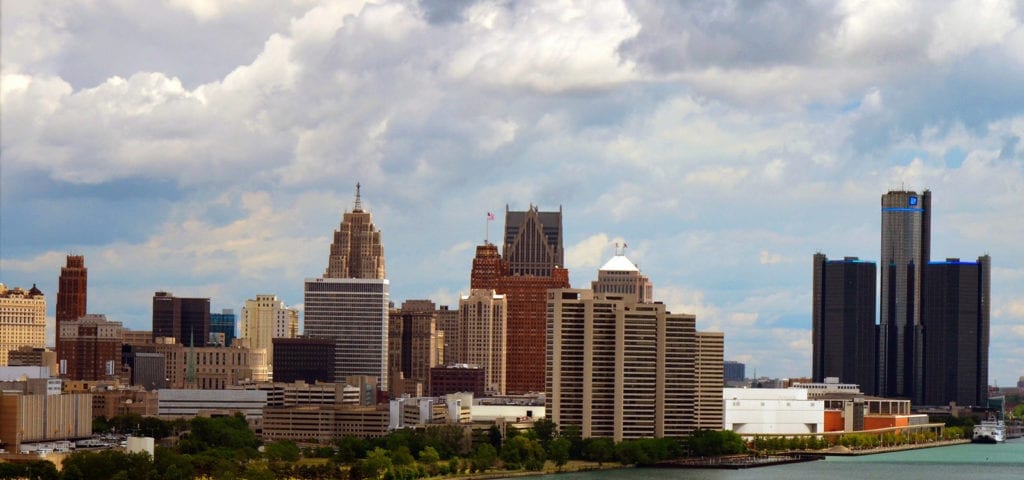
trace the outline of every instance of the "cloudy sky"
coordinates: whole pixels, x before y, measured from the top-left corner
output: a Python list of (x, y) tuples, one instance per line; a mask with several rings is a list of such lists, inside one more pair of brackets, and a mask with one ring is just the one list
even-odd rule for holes
[(148, 330), (153, 291), (211, 298), (213, 309), (235, 308), (259, 293), (274, 293), (289, 304), (302, 304), (302, 279), (323, 274), (332, 230), (352, 203), (356, 181), (383, 234), (394, 301), (424, 297), (450, 305), (467, 289), (474, 246), (484, 241), (486, 212), (497, 212), (490, 236), (497, 237), (505, 208), (563, 209), (567, 263), (574, 286), (586, 287), (620, 240), (655, 285), (655, 296), (676, 312), (696, 313), (700, 329), (725, 331), (727, 358), (744, 361), (761, 376), (810, 375), (811, 255), (879, 259), (880, 194), (895, 188), (933, 191), (933, 258), (993, 256), (991, 380), (1005, 387), (1024, 374), (1024, 3), (1017, 1), (662, 2), (644, 1), (427, 1), (191, 0), (97, 1), (4, 1), (2, 15), (0, 283), (26, 287), (36, 282), (47, 295), (51, 317), (64, 254), (84, 254), (89, 271), (89, 311)]

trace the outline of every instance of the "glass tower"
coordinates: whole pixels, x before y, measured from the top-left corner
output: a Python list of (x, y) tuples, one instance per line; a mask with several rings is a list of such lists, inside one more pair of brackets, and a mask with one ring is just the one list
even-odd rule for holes
[(915, 387), (915, 380), (921, 377), (922, 362), (918, 355), (921, 350), (920, 306), (921, 296), (921, 271), (928, 262), (930, 254), (930, 226), (931, 210), (930, 191), (926, 190), (920, 194), (910, 191), (891, 191), (881, 196), (881, 250), (879, 266), (881, 270), (878, 376), (879, 393), (884, 396), (901, 397), (912, 397)]

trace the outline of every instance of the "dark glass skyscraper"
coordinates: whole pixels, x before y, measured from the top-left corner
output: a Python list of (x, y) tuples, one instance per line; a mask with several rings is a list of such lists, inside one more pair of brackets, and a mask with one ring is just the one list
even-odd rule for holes
[(812, 337), (812, 377), (814, 382), (823, 382), (826, 377), (838, 377), (841, 382), (858, 384), (863, 392), (870, 395), (876, 394), (876, 335), (875, 314), (876, 268), (874, 263), (861, 261), (854, 257), (847, 257), (842, 260), (829, 260), (823, 253), (814, 254), (813, 276)]
[(978, 258), (977, 262), (962, 262), (954, 258), (941, 262), (931, 262), (925, 266), (922, 275), (922, 285), (923, 375), (918, 393), (914, 395), (914, 403), (928, 405), (945, 405), (954, 400), (959, 405), (986, 405), (987, 399), (990, 283), (991, 269), (988, 255)]
[(192, 345), (205, 346), (209, 337), (210, 327), (210, 298), (188, 298), (174, 297), (170, 292), (155, 292), (153, 299), (153, 308), (152, 327), (154, 340), (160, 337), (174, 337), (177, 343), (186, 346)]
[(915, 379), (921, 375), (920, 349), (921, 337), (920, 327), (921, 269), (928, 263), (930, 252), (931, 193), (926, 190), (920, 194), (909, 191), (891, 191), (881, 196), (881, 253), (880, 257), (881, 277), (878, 358), (878, 393), (883, 396), (900, 397), (913, 397)]

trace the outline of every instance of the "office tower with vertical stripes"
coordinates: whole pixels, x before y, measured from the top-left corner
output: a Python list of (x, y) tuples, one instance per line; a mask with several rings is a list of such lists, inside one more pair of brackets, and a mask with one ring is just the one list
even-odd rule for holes
[(334, 233), (327, 267), (322, 278), (306, 278), (304, 285), (304, 334), (313, 338), (329, 338), (335, 340), (335, 382), (344, 382), (347, 376), (373, 376), (384, 389), (388, 387), (388, 334), (390, 286), (385, 276), (385, 261), (381, 231), (374, 226), (372, 214), (363, 207), (358, 183), (352, 212), (345, 212), (339, 227)]

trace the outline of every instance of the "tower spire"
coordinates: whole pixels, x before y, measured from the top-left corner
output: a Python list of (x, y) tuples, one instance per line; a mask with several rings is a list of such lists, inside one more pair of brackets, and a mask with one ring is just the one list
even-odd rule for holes
[(353, 212), (361, 212), (362, 210), (360, 195), (360, 189), (361, 185), (357, 181), (355, 199), (354, 203)]

